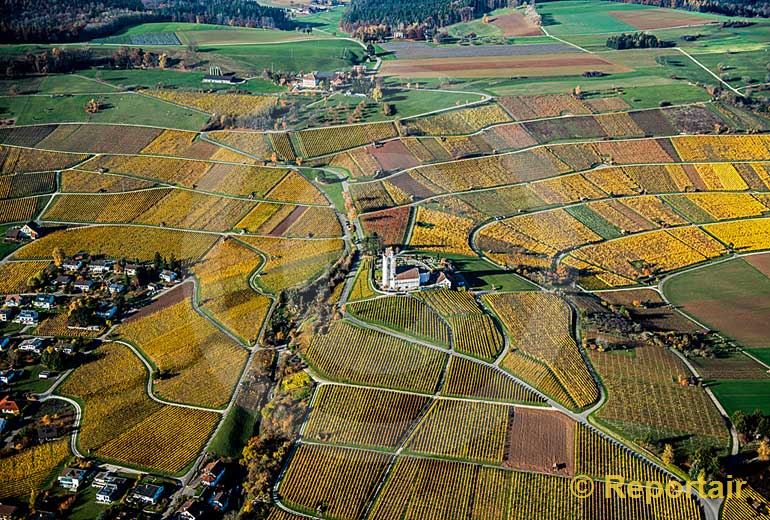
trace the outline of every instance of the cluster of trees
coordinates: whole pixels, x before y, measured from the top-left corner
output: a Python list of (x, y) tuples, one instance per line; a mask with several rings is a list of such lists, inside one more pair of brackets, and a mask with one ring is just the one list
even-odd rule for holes
[(628, 34), (624, 33), (611, 36), (607, 39), (606, 46), (617, 50), (632, 49), (659, 48), (674, 46), (673, 42), (668, 41), (657, 38), (655, 35), (642, 32)]
[(283, 9), (264, 6), (252, 0), (151, 0), (144, 3), (139, 0), (4, 0), (0, 6), (0, 43), (39, 42), (49, 43), (83, 41), (110, 35), (126, 27), (144, 22), (175, 21), (205, 23), (251, 27), (290, 28), (293, 24)]
[(393, 27), (421, 27), (434, 28), (472, 20), (491, 10), (508, 6), (508, 0), (411, 0), (407, 2), (400, 0), (352, 0), (341, 21), (341, 28), (354, 34), (362, 27), (383, 25)]
[(623, 3), (631, 3), (670, 8), (676, 8), (700, 12), (706, 12), (731, 16), (754, 17), (770, 17), (770, 2), (758, 0), (610, 0)]
[(739, 410), (732, 415), (732, 421), (738, 433), (743, 436), (744, 440), (750, 441), (763, 438), (766, 439), (770, 438), (770, 416), (766, 416), (762, 412), (758, 410), (749, 415)]
[(19, 56), (9, 56), (0, 58), (0, 73), (9, 78), (19, 77), (30, 74), (68, 73), (93, 67), (101, 67), (122, 69), (143, 68), (163, 68), (172, 64), (170, 58), (165, 54), (159, 54), (134, 47), (120, 47), (110, 55), (98, 55), (87, 49), (73, 49), (53, 48), (37, 53), (29, 53)]

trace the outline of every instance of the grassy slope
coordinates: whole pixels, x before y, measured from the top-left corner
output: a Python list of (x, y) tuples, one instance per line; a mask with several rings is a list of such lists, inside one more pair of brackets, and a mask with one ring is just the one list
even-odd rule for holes
[(346, 40), (328, 40), (291, 42), (283, 44), (269, 44), (256, 46), (242, 45), (201, 47), (198, 54), (213, 60), (219, 57), (229, 60), (235, 65), (246, 71), (260, 72), (265, 69), (272, 69), (276, 71), (309, 71), (313, 70), (330, 71), (349, 68), (351, 63), (341, 57), (346, 48), (361, 58), (364, 50), (356, 43)]
[[(727, 308), (734, 306), (739, 299), (744, 315), (754, 316), (766, 312), (768, 302), (770, 302), (770, 280), (742, 259), (736, 259), (684, 273), (673, 278), (664, 285), (665, 296), (673, 303), (700, 320), (704, 319), (698, 314), (698, 308), (694, 303), (698, 301), (715, 301)], [(715, 323), (704, 323), (726, 335), (740, 340), (742, 323), (724, 323), (720, 329)], [(770, 344), (770, 332), (767, 339)]]
[(770, 377), (765, 380), (756, 381), (746, 380), (732, 380), (718, 381), (710, 386), (712, 390), (721, 403), (725, 406), (727, 412), (731, 415), (737, 410), (741, 410), (748, 414), (760, 409), (764, 415), (770, 415)]
[(83, 71), (82, 74), (89, 77), (99, 77), (103, 81), (121, 88), (140, 86), (149, 88), (161, 84), (167, 87), (171, 87), (191, 89), (220, 90), (243, 90), (257, 94), (261, 94), (282, 92), (287, 89), (278, 86), (269, 81), (257, 78), (249, 80), (244, 84), (234, 86), (201, 83), (205, 72), (186, 72), (182, 71), (153, 69), (154, 70), (93, 70)]
[(83, 122), (116, 123), (172, 127), (182, 129), (198, 130), (207, 122), (208, 116), (145, 96), (137, 94), (114, 94), (97, 96), (108, 107), (96, 114), (87, 114), (84, 109), (85, 105), (93, 96), (85, 95), (78, 95), (56, 98), (34, 96), (0, 97), (0, 117), (4, 118), (17, 117), (17, 124), (35, 124), (61, 122)]

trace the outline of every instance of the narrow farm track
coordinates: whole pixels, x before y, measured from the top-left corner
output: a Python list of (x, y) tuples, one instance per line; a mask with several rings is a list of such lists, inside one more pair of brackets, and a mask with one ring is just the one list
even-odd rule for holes
[(675, 47), (679, 52), (688, 58), (694, 63), (715, 78), (718, 82), (731, 91), (740, 97), (744, 96), (742, 93), (730, 85), (707, 67), (695, 58), (689, 53), (685, 50), (680, 47)]

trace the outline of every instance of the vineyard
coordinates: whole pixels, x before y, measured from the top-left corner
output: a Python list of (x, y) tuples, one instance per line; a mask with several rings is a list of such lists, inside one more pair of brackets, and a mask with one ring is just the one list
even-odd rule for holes
[(44, 270), (51, 263), (45, 259), (40, 261), (3, 262), (0, 266), (0, 294), (11, 294), (27, 292), (27, 282), (30, 278)]
[(510, 415), (514, 414), (513, 408), (503, 405), (476, 402), (445, 400), (435, 400), (430, 409), (415, 431), (407, 445), (408, 450), (459, 459), (497, 464), (503, 463), (505, 441)]
[[(117, 332), (124, 338), (137, 346), (158, 368), (160, 375), (153, 384), (158, 394), (172, 401), (209, 407), (222, 407), (227, 403), (235, 387), (240, 371), (247, 357), (246, 351), (236, 344), (226, 335), (195, 311), (189, 298), (185, 293), (179, 301), (164, 307), (158, 302), (144, 309), (141, 315), (128, 320), (118, 327)], [(184, 287), (175, 290), (185, 291)]]
[(445, 384), (442, 390), (442, 394), (460, 396), (505, 402), (523, 402), (539, 404), (545, 404), (543, 399), (505, 375), (490, 367), (456, 356), (451, 356), (447, 371)]
[(0, 145), (0, 174), (13, 174), (29, 172), (47, 172), (66, 169), (75, 165), (87, 159), (87, 155), (18, 148), (9, 147)]
[(378, 447), (395, 448), (402, 439), (409, 427), (429, 401), (427, 397), (389, 391), (331, 385), (325, 385), (320, 388), (304, 431), (304, 436), (309, 439), (335, 444), (357, 445), (367, 447)]
[(370, 298), (376, 295), (370, 279), (371, 275), (372, 259), (371, 257), (365, 257), (361, 259), (357, 274), (348, 298), (349, 301), (353, 302)]
[(408, 121), (408, 128), (416, 130), (419, 135), (431, 135), (466, 134), (475, 132), (483, 128), (496, 124), (510, 122), (510, 116), (498, 104), (488, 104), (475, 107), (449, 111)]
[(512, 349), (519, 351), (545, 365), (562, 385), (576, 405), (581, 408), (593, 403), (599, 396), (598, 389), (584, 362), (579, 349), (570, 333), (571, 311), (567, 304), (556, 295), (536, 292), (513, 293), (485, 295), (484, 300), (501, 320), (513, 342)]
[(359, 328), (342, 321), (337, 321), (332, 326), (328, 334), (314, 337), (310, 346), (304, 354), (312, 368), (318, 371), (322, 377), (342, 382), (417, 391), (424, 393), (434, 392), (442, 370), (446, 364), (447, 355), (432, 349), (420, 346), (368, 329)]
[(56, 441), (29, 447), (15, 453), (0, 458), (0, 472), (4, 476), (0, 481), (0, 499), (4, 500), (10, 498), (26, 499), (33, 490), (38, 491), (58, 466), (71, 457), (68, 437)]
[(419, 206), (417, 210), (409, 242), (410, 247), (418, 250), (462, 254), (473, 256), (473, 252), (468, 245), (468, 239), (473, 223), (470, 219), (459, 217), (449, 213), (445, 213)]
[(0, 199), (23, 197), (28, 197), (53, 192), (56, 185), (55, 172), (41, 172), (39, 173), (16, 174), (0, 176)]
[[(293, 135), (299, 145), (300, 156), (307, 157), (315, 157), (332, 154), (341, 151), (392, 138), (397, 137), (398, 133), (392, 122), (381, 122), (355, 125), (321, 128), (312, 129), (300, 131)], [(281, 150), (278, 155), (283, 155)]]
[(634, 357), (625, 355), (621, 352), (589, 352), (590, 360), (601, 378), (608, 393), (608, 399), (597, 415), (601, 420), (609, 423), (632, 438), (636, 438), (641, 432), (646, 432), (654, 439), (662, 439), (680, 432), (689, 432), (693, 439), (684, 441), (723, 447), (729, 439), (721, 416), (702, 387), (682, 386), (677, 383), (678, 376), (688, 375), (689, 371), (675, 355), (661, 347), (647, 346), (634, 349)]
[(260, 158), (268, 158), (270, 155), (270, 145), (268, 137), (263, 133), (239, 131), (214, 131), (208, 133), (208, 137), (212, 140), (217, 142), (244, 152), (250, 155)]
[(205, 160), (210, 158), (219, 149), (215, 145), (198, 139), (198, 133), (192, 132), (166, 129), (156, 138), (151, 143), (141, 150), (141, 154), (154, 155), (163, 155), (181, 158)]
[(105, 255), (110, 257), (146, 261), (152, 260), (156, 251), (167, 257), (174, 256), (181, 261), (190, 262), (198, 260), (213, 244), (217, 237), (209, 235), (171, 230), (113, 226), (98, 226), (96, 227), (78, 227), (54, 232), (32, 242), (14, 253), (14, 259), (49, 259), (53, 250), (57, 245), (67, 252), (88, 251), (94, 255)]
[(356, 318), (384, 326), (398, 332), (404, 332), (417, 338), (423, 339), (439, 345), (449, 346), (449, 327), (436, 312), (420, 300), (412, 297), (389, 296), (386, 297), (348, 304), (346, 310)]
[(579, 424), (575, 428), (575, 473), (602, 479), (609, 475), (621, 475), (628, 480), (666, 482), (670, 479), (669, 475), (645, 461), (625, 447), (610, 441), (583, 425)]
[(61, 191), (65, 193), (95, 193), (100, 192), (104, 193), (123, 192), (151, 188), (155, 185), (151, 181), (125, 176), (104, 174), (100, 174), (79, 170), (67, 170), (62, 172), (60, 176), (61, 182)]
[(298, 240), (263, 237), (246, 237), (239, 237), (245, 243), (261, 251), (267, 255), (267, 262), (260, 272), (259, 280), (269, 291), (275, 292), (305, 283), (319, 275), (327, 267), (341, 257), (344, 249), (344, 242), (340, 239), (312, 240)]
[[(59, 389), (62, 394), (77, 398), (84, 404), (83, 422), (78, 437), (80, 450), (89, 450), (97, 455), (115, 459), (126, 464), (147, 466), (163, 472), (176, 473), (192, 460), (201, 449), (209, 433), (219, 418), (219, 414), (208, 412), (196, 413), (198, 427), (189, 429), (190, 410), (173, 408), (150, 400), (146, 393), (146, 381), (150, 375), (129, 348), (116, 344), (108, 344), (99, 349), (99, 356), (76, 369), (66, 380)], [(162, 433), (174, 430), (174, 435)]]
[(0, 200), (0, 223), (26, 222), (31, 220), (38, 215), (48, 202), (50, 197), (33, 197), (18, 199), (10, 199)]
[(452, 332), (452, 345), (454, 349), (484, 359), (491, 360), (495, 358), (503, 348), (503, 339), (491, 318), (480, 309), (472, 295), (466, 292), (458, 292), (447, 290), (433, 290), (419, 293), (418, 297), (422, 299), (440, 315), (448, 324)]
[(278, 490), (280, 497), (287, 502), (298, 506), (300, 510), (315, 513), (320, 507), (328, 517), (346, 520), (354, 520), (360, 517), (368, 500), (374, 492), (377, 484), (382, 477), (390, 458), (387, 454), (359, 451), (333, 447), (302, 444), (295, 454)]
[(255, 252), (234, 240), (224, 240), (216, 245), (194, 268), (200, 287), (198, 296), (200, 307), (249, 344), (255, 342), (262, 324), (267, 317), (271, 302), (269, 298), (258, 293), (249, 284), (250, 275), (262, 264), (262, 258)]
[(146, 92), (150, 95), (177, 104), (194, 108), (207, 113), (224, 115), (237, 114), (254, 114), (258, 115), (266, 113), (276, 104), (278, 98), (274, 97), (236, 94), (201, 93), (159, 89)]

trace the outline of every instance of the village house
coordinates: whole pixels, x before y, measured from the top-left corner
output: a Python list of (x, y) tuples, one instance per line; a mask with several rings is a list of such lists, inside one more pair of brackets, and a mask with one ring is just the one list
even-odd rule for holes
[(212, 494), (208, 501), (209, 505), (218, 511), (222, 512), (227, 510), (229, 506), (230, 498), (230, 492), (227, 490), (222, 490), (216, 492)]
[(29, 325), (34, 326), (39, 323), (39, 315), (37, 311), (28, 309), (23, 309), (15, 319), (15, 321), (24, 325)]
[(20, 377), (23, 372), (24, 371), (11, 369), (4, 370), (0, 370), (0, 383), (8, 385), (12, 383), (12, 382)]
[(108, 505), (120, 499), (122, 495), (122, 488), (116, 484), (106, 484), (99, 489), (96, 494), (96, 502), (102, 504), (106, 504)]
[(84, 482), (88, 474), (88, 470), (78, 468), (66, 467), (57, 478), (59, 486), (70, 491), (77, 491)]
[(20, 408), (15, 400), (11, 400), (9, 396), (4, 396), (0, 401), (0, 414), (11, 415), (20, 415)]
[(11, 341), (10, 337), (5, 336), (1, 338), (0, 339), (0, 352), (4, 351), (9, 348)]
[(20, 307), (23, 303), (23, 296), (16, 294), (11, 295), (7, 295), (3, 304), (7, 307)]
[(99, 259), (91, 262), (88, 267), (89, 271), (93, 274), (103, 274), (111, 272), (115, 263), (113, 260), (105, 259)]
[(92, 280), (78, 280), (73, 285), (74, 289), (83, 293), (89, 293), (97, 287), (97, 283)]
[(71, 284), (73, 280), (73, 277), (68, 275), (58, 275), (54, 281), (55, 285), (59, 287), (65, 287)]
[(68, 342), (60, 341), (54, 346), (54, 350), (59, 351), (67, 355), (71, 355), (75, 352), (75, 348), (73, 344)]
[(103, 304), (95, 311), (95, 315), (100, 318), (107, 320), (113, 319), (117, 314), (118, 309), (116, 305), (112, 304)]
[(92, 482), (91, 487), (96, 488), (101, 488), (109, 484), (124, 485), (126, 482), (126, 478), (120, 477), (117, 473), (110, 471), (100, 471), (94, 478)]
[(34, 240), (40, 237), (41, 231), (39, 227), (33, 222), (29, 222), (23, 226), (9, 229), (6, 233), (5, 237), (6, 241), (13, 242), (19, 242), (25, 240)]
[(382, 276), (381, 285), (383, 290), (390, 291), (413, 291), (419, 289), (421, 285), (427, 282), (429, 278), (429, 272), (422, 273), (419, 268), (415, 266), (403, 269), (399, 272), (397, 266), (397, 258), (392, 248), (388, 248), (383, 252), (382, 259)]
[(33, 338), (28, 338), (24, 340), (17, 346), (17, 350), (21, 351), (32, 352), (39, 355), (42, 351), (45, 344), (45, 340), (43, 338), (35, 337)]
[(176, 281), (178, 276), (176, 272), (169, 270), (164, 270), (160, 273), (159, 277), (163, 282), (170, 283)]
[(83, 268), (84, 263), (80, 260), (73, 259), (69, 259), (64, 261), (61, 266), (65, 271), (74, 272), (78, 271)]
[(143, 483), (136, 486), (132, 494), (132, 498), (137, 501), (147, 504), (155, 505), (159, 502), (163, 495), (164, 489), (164, 485), (147, 484)]
[(139, 270), (142, 266), (139, 264), (131, 263), (127, 263), (124, 268), (123, 270), (124, 274), (128, 275), (129, 276), (135, 276), (137, 275)]
[(186, 520), (196, 520), (204, 518), (205, 511), (201, 503), (188, 498), (180, 507), (177, 512), (178, 518)]
[(35, 308), (46, 310), (50, 310), (54, 308), (56, 304), (55, 296), (46, 294), (42, 294), (34, 297), (32, 304)]
[(17, 311), (16, 308), (5, 308), (0, 310), (0, 322), (11, 322), (14, 316)]
[(125, 291), (125, 287), (123, 284), (119, 283), (112, 283), (108, 285), (108, 290), (110, 294), (120, 294), (124, 292)]
[(216, 487), (225, 475), (225, 466), (219, 460), (215, 460), (208, 463), (204, 468), (200, 480), (203, 485), (209, 487)]

